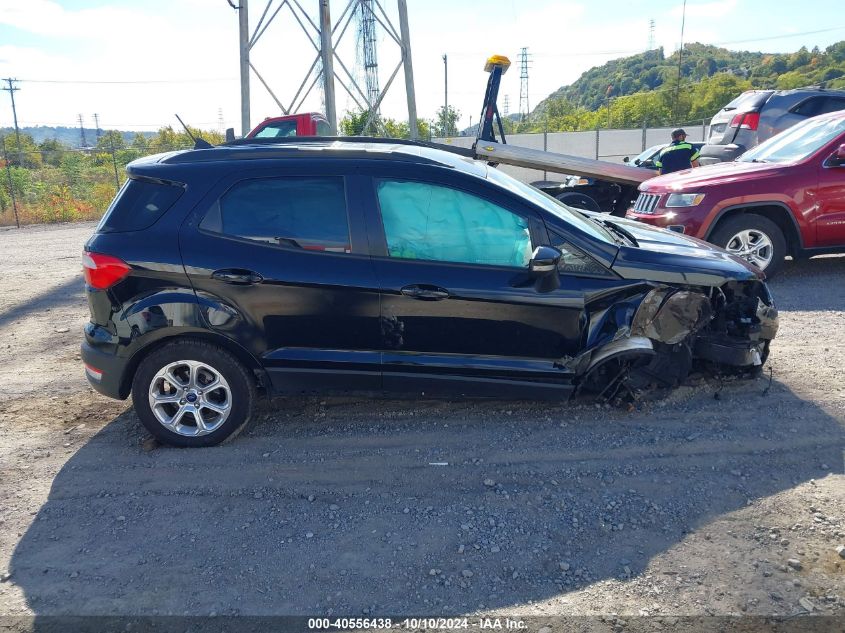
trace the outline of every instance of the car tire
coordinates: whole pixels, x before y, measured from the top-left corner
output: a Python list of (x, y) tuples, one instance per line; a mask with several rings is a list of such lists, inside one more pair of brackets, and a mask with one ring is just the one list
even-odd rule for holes
[(786, 240), (782, 230), (771, 220), (758, 214), (744, 213), (721, 221), (709, 239), (710, 242), (753, 263), (763, 270), (769, 278), (777, 274), (783, 266), (787, 250)]
[(142, 360), (133, 379), (132, 392), (134, 407), (142, 423), (151, 434), (162, 443), (178, 447), (204, 447), (216, 445), (237, 435), (249, 421), (256, 395), (256, 382), (250, 371), (231, 354), (216, 346), (201, 341), (185, 340), (166, 344)]
[(579, 209), (598, 213), (602, 211), (597, 201), (589, 195), (578, 192), (571, 191), (560, 194), (556, 198), (565, 205)]

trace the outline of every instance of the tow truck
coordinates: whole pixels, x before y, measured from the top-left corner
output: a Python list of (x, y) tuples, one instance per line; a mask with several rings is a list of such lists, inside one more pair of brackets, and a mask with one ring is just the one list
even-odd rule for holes
[(637, 167), (546, 151), (523, 148), (507, 144), (504, 129), (497, 105), (497, 100), (502, 77), (507, 71), (511, 63), (507, 56), (495, 55), (487, 59), (485, 69), (489, 76), (485, 93), (478, 134), (472, 148), (449, 147), (449, 151), (453, 151), (493, 164), (504, 164), (594, 179), (612, 184), (619, 191), (605, 209), (595, 208), (588, 203), (579, 204), (578, 196), (584, 197), (587, 190), (582, 187), (570, 187), (546, 183), (539, 187), (565, 203), (591, 211), (608, 211), (615, 215), (624, 216), (632, 200), (636, 198), (638, 185), (653, 177), (653, 172)]

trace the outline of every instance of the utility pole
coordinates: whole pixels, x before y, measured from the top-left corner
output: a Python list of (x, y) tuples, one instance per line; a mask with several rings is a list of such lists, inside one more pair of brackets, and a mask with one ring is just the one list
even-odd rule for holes
[(102, 132), (100, 128), (99, 121), (98, 113), (94, 113), (93, 116), (95, 123), (95, 132), (97, 141), (99, 141)]
[(83, 116), (82, 114), (78, 114), (78, 119), (80, 130), (81, 146), (82, 150), (88, 146), (85, 134)]
[(415, 141), (418, 137), (418, 130), (414, 82), (408, 21), (407, 6), (406, 0), (398, 0), (398, 6), (400, 29), (402, 44), (402, 58), (403, 60), (409, 123), (410, 138)]
[(250, 46), (248, 22), (248, 0), (240, 0), (237, 7), (239, 20), (240, 64), (241, 113), (241, 122), (242, 136), (244, 137), (251, 131), (250, 118), (250, 99), (249, 54)]
[(11, 101), (16, 139), (19, 166), (23, 165), (22, 153), (19, 128), (16, 113), (16, 108), (14, 96), (14, 93), (20, 89), (13, 85), (16, 81), (15, 79), (7, 78), (5, 80), (9, 86), (2, 89), (9, 92)]
[(444, 64), (444, 99), (443, 122), (442, 120), (443, 128), (442, 132), (444, 136), (448, 136), (450, 131), (448, 121), (449, 117), (448, 114), (448, 59), (446, 53), (442, 57)]
[(330, 128), (331, 135), (337, 136), (337, 120), (334, 76), (334, 50), (332, 42), (332, 25), (330, 13), (329, 0), (320, 0), (319, 10), (320, 14), (320, 36), (321, 40), (320, 55), (322, 59), (322, 66), (326, 115)]
[(675, 114), (674, 118), (678, 117), (679, 96), (682, 70), (682, 62), (684, 41), (685, 16), (686, 4), (686, 0), (683, 1), (681, 32), (681, 39), (679, 51), (679, 57), (675, 101), (674, 114)]

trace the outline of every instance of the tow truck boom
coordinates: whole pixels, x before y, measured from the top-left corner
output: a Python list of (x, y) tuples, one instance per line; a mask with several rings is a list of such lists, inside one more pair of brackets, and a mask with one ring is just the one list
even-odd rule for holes
[[(634, 187), (655, 175), (651, 171), (603, 161), (532, 149), (517, 147), (506, 143), (504, 130), (497, 106), (497, 99), (502, 75), (506, 72), (510, 65), (508, 57), (495, 55), (488, 59), (484, 69), (489, 75), (482, 111), (478, 135), (472, 149), (475, 158), (493, 163), (511, 165), (541, 170), (594, 178)], [(497, 124), (500, 140), (495, 139), (494, 121)]]

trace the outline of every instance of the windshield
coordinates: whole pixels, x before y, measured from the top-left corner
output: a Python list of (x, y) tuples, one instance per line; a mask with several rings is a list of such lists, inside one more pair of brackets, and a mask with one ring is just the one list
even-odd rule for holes
[(635, 164), (640, 164), (636, 161), (642, 162), (649, 159), (652, 159), (657, 152), (662, 149), (666, 145), (656, 145), (651, 147), (650, 147), (634, 158), (632, 162)]
[(587, 233), (596, 238), (608, 243), (615, 243), (614, 239), (607, 231), (572, 208), (565, 205), (551, 196), (535, 188), (525, 184), (494, 168), (489, 168), (487, 172), (487, 179), (523, 197), (583, 232)]
[(793, 163), (804, 159), (813, 154), (836, 137), (845, 131), (845, 118), (831, 119), (826, 117), (807, 120), (773, 137), (742, 155), (739, 160), (745, 162)]

